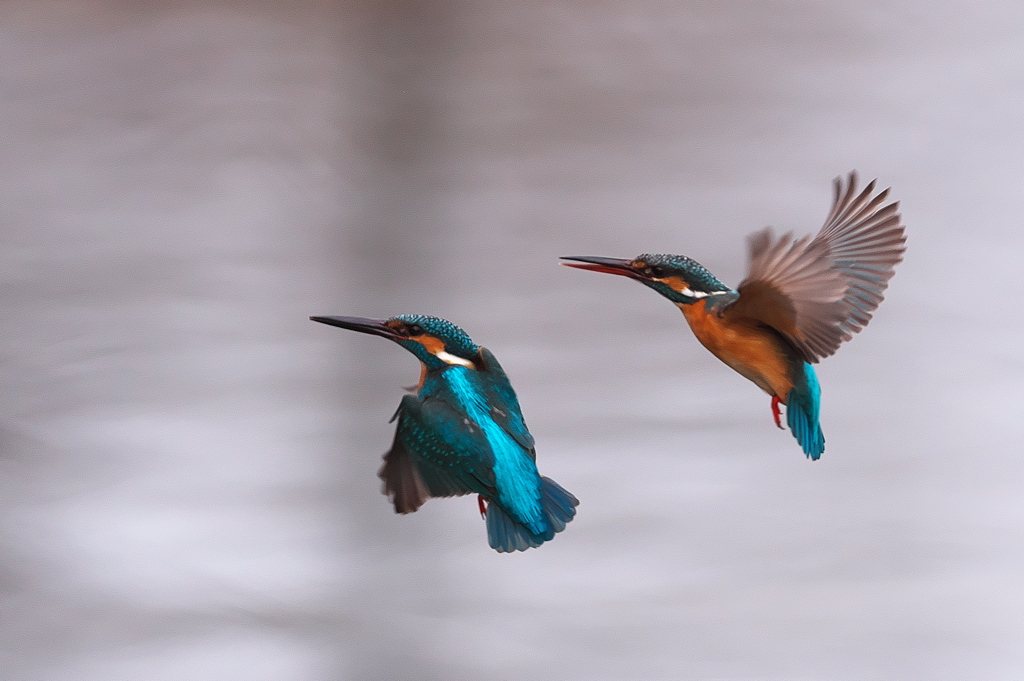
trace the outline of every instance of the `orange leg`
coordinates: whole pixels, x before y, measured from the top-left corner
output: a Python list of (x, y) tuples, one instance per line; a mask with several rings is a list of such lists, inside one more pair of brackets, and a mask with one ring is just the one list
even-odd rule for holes
[(482, 517), (486, 519), (487, 506), (485, 501), (482, 496), (478, 495), (478, 505), (479, 511)]
[(778, 396), (772, 396), (771, 407), (775, 423), (779, 429), (785, 429), (781, 424), (781, 415), (779, 407), (781, 400)]

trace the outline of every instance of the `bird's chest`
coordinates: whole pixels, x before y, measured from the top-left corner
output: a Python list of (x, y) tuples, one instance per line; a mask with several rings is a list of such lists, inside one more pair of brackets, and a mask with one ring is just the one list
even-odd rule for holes
[(732, 322), (706, 310), (706, 301), (702, 300), (692, 304), (679, 306), (694, 334), (705, 347), (721, 360), (736, 371), (756, 384), (770, 395), (777, 395), (784, 401), (793, 384), (790, 368), (785, 355), (778, 346), (778, 339), (753, 325)]

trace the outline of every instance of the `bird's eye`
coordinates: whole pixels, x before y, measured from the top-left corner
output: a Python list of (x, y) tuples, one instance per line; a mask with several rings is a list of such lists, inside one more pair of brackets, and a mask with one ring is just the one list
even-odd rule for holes
[(408, 327), (409, 335), (423, 335), (423, 330), (421, 326), (415, 324)]
[(664, 268), (660, 266), (654, 266), (648, 269), (648, 273), (657, 278), (662, 278), (665, 274)]

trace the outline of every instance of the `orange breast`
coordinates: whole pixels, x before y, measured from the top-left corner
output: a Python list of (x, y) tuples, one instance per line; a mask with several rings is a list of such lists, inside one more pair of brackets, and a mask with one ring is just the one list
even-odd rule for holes
[(700, 300), (696, 303), (679, 306), (697, 339), (716, 356), (733, 369), (756, 384), (770, 395), (775, 395), (784, 401), (793, 385), (786, 356), (777, 338), (752, 324), (732, 322), (706, 311), (706, 300)]

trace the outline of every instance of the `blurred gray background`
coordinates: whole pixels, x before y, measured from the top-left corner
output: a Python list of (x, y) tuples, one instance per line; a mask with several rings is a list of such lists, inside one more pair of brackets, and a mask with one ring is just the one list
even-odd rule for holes
[[(1024, 673), (1024, 447), (1021, 274), (1024, 206), (1024, 10), (1020, 2), (920, 1), (530, 2), (67, 2), (0, 2), (0, 319), (0, 678), (13, 681), (858, 680), (1018, 680)], [(746, 234), (767, 224), (804, 233), (818, 229), (829, 207), (832, 178), (853, 168), (893, 189), (910, 231), (909, 251), (871, 327), (820, 366), (828, 452), (814, 464), (771, 421), (767, 397), (700, 347), (673, 306), (635, 283), (557, 267), (559, 254), (688, 253), (734, 286), (744, 275)], [(411, 355), (385, 341), (308, 323), (308, 314), (386, 315), (417, 311), (451, 318), (498, 355), (513, 380), (538, 443), (540, 468), (581, 498), (579, 517), (552, 543), (520, 555), (493, 553), (471, 497), (431, 502), (414, 516), (395, 516), (374, 477), (393, 430), (386, 420), (419, 370)]]

